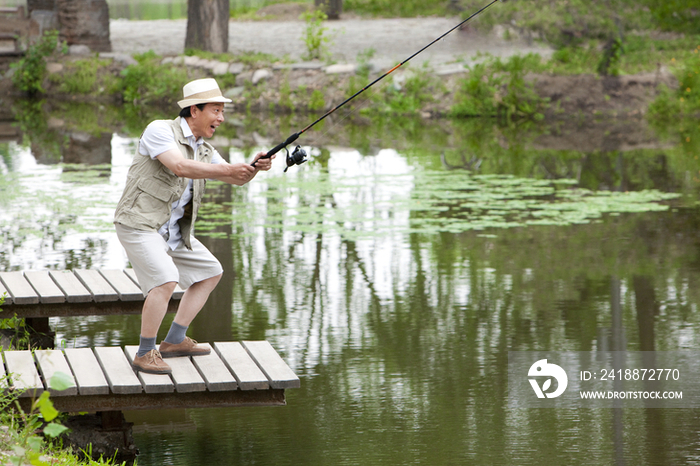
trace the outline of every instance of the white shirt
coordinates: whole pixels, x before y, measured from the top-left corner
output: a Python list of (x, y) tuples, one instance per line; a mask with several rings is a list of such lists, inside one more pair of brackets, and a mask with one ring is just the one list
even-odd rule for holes
[[(149, 124), (140, 139), (139, 150), (140, 155), (149, 156), (154, 160), (161, 154), (171, 149), (180, 150), (168, 120), (156, 120)], [(171, 250), (175, 250), (179, 246), (181, 239), (180, 228), (178, 222), (183, 216), (185, 206), (192, 199), (193, 191), (193, 181), (189, 180), (188, 185), (180, 199), (174, 202), (171, 207), (171, 217), (157, 232), (167, 238), (167, 243)], [(203, 137), (195, 138), (186, 120), (181, 118), (181, 128), (190, 146), (196, 152), (204, 142)], [(225, 163), (225, 159), (214, 149), (211, 163), (216, 164)]]

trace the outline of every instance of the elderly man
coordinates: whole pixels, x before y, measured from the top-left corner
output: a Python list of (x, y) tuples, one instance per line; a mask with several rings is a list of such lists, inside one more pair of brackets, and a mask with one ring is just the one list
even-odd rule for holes
[[(170, 373), (171, 369), (162, 358), (206, 354), (211, 351), (185, 335), (187, 328), (198, 313), (221, 278), (223, 270), (219, 262), (193, 235), (193, 228), (204, 191), (206, 179), (215, 179), (239, 186), (251, 181), (260, 170), (270, 170), (272, 158), (260, 158), (264, 153), (257, 153), (253, 165), (244, 163), (230, 164), (204, 139), (212, 137), (224, 119), (224, 103), (232, 101), (223, 96), (215, 79), (199, 79), (186, 84), (183, 89), (183, 100), (178, 102), (182, 112), (173, 120), (157, 120), (150, 123), (140, 138), (137, 151), (128, 173), (125, 189), (116, 210), (114, 220), (118, 237), (126, 251), (142, 289), (147, 295), (143, 306), (139, 350), (132, 364), (136, 370), (159, 374)], [(156, 350), (156, 336), (177, 283), (185, 290), (175, 317), (166, 337)]]

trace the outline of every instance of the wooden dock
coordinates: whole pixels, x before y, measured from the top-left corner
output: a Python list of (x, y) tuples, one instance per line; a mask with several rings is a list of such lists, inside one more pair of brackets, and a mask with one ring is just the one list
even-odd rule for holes
[[(145, 297), (138, 284), (133, 269), (112, 270), (82, 269), (78, 270), (48, 271), (0, 272), (0, 296), (6, 293), (5, 302), (2, 306), (3, 311), (24, 318), (41, 318), (90, 315), (140, 314)], [(178, 286), (171, 300), (168, 311), (172, 312), (176, 311), (177, 303), (184, 293)]]
[[(49, 389), (54, 406), (61, 412), (104, 412), (147, 409), (286, 405), (284, 389), (300, 387), (300, 380), (267, 341), (246, 341), (242, 342), (214, 342), (211, 354), (205, 356), (166, 358), (173, 371), (169, 376), (136, 372), (130, 364), (138, 346), (82, 348), (68, 348), (60, 350), (4, 351), (0, 374), (3, 378), (3, 389), (20, 392), (20, 403), (24, 409), (29, 409), (32, 398)], [(67, 389), (57, 392), (47, 386), (51, 378), (57, 372), (68, 374), (74, 383)]]

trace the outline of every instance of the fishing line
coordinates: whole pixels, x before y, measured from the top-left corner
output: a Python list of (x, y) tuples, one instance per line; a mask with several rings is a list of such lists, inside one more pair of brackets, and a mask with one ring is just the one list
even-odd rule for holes
[[(492, 0), (491, 2), (419, 50), (370, 83), (347, 99), (340, 104), (334, 107), (319, 118), (298, 132), (291, 135), (283, 142), (274, 147), (260, 158), (269, 158), (284, 148), (287, 153), (286, 162), (287, 166), (284, 171), (286, 172), (288, 168), (294, 165), (299, 165), (305, 162), (307, 158), (307, 153), (298, 145), (290, 156), (287, 146), (293, 143), (304, 133), (333, 113), (396, 70), (425, 50), (487, 9), (499, 0)], [(255, 166), (254, 162), (250, 165)]]

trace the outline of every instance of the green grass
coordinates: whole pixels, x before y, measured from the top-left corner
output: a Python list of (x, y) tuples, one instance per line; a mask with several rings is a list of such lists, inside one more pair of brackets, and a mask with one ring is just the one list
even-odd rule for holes
[(344, 11), (351, 11), (358, 14), (374, 16), (391, 17), (408, 17), (432, 15), (444, 15), (447, 11), (449, 6), (449, 2), (444, 0), (439, 1), (427, 0), (345, 0), (343, 6)]

